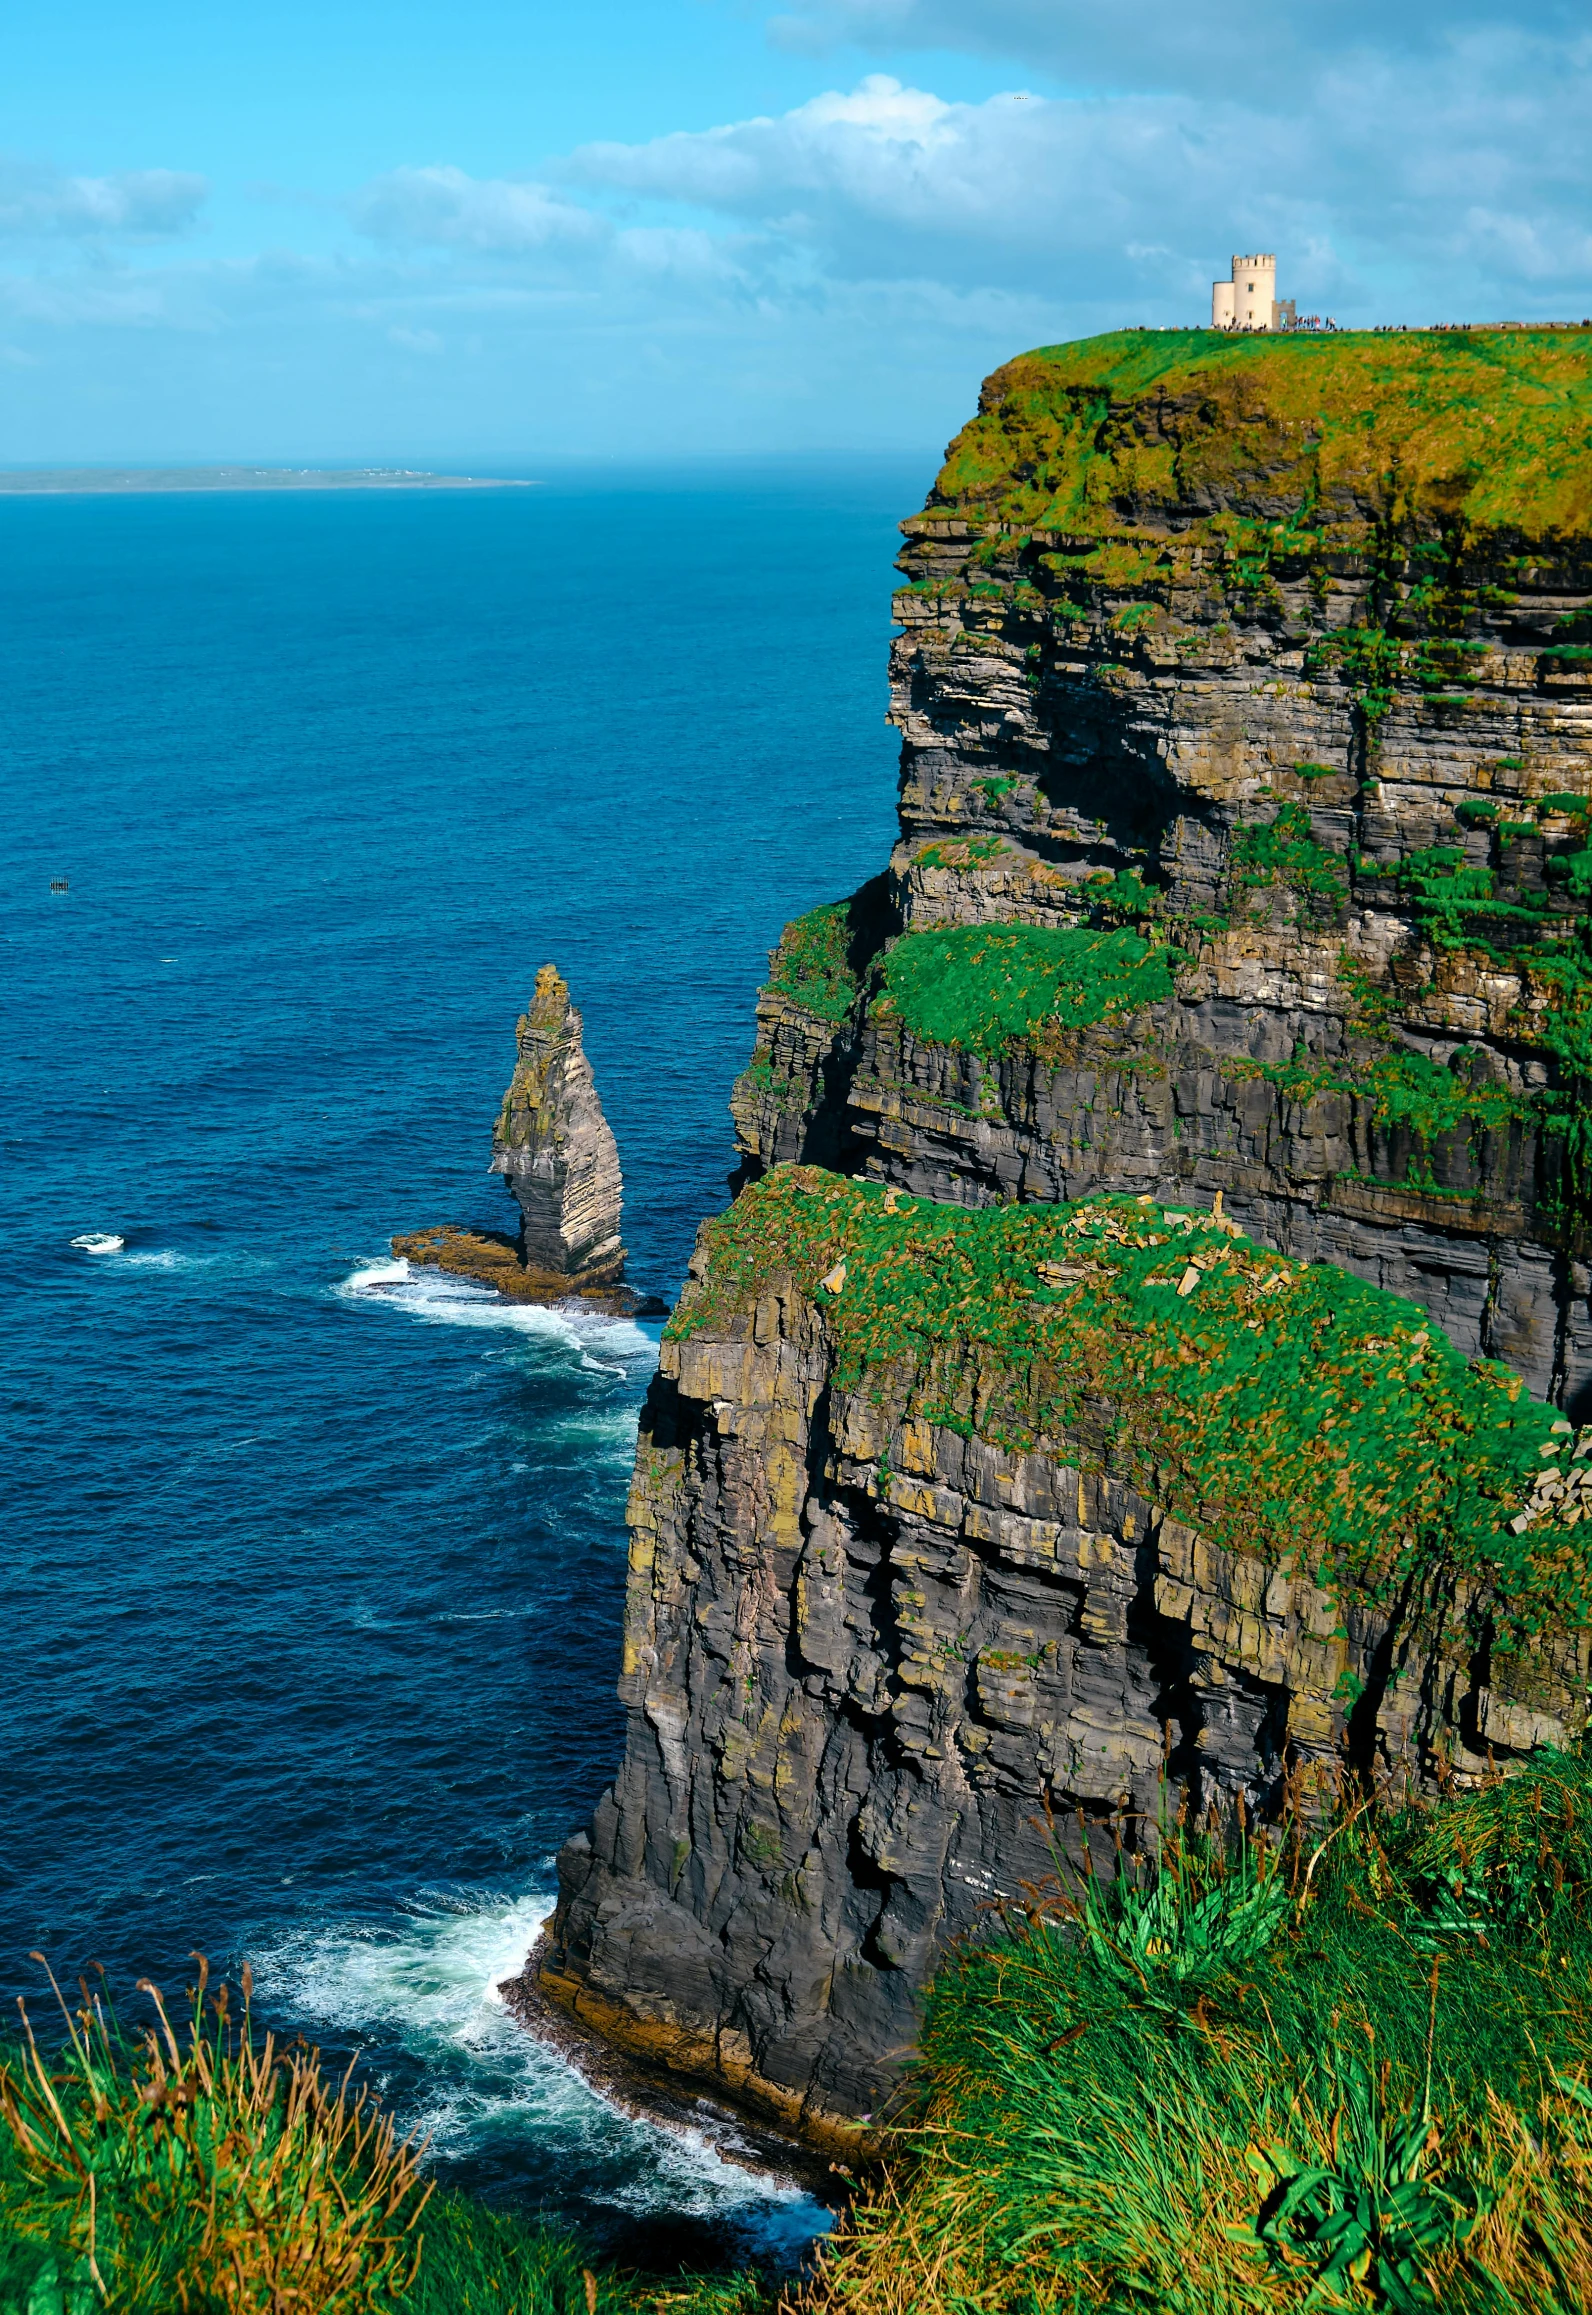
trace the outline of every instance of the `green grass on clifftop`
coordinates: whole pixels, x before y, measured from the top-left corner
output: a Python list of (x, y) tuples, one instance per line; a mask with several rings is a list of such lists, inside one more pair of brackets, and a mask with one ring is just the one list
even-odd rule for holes
[[(999, 1444), (1027, 1447), (1041, 1438), (1121, 1477), (1217, 1543), (1249, 1549), (1344, 1589), (1385, 1599), (1407, 1578), (1447, 1565), (1497, 1586), (1502, 1640), (1592, 1623), (1592, 1572), (1580, 1534), (1566, 1525), (1509, 1529), (1543, 1468), (1569, 1468), (1571, 1429), (1500, 1364), (1466, 1361), (1418, 1308), (1328, 1265), (1301, 1263), (1261, 1249), (1228, 1224), (1124, 1197), (968, 1211), (801, 1167), (778, 1167), (706, 1227), (709, 1272), (688, 1288), (667, 1331), (676, 1340), (746, 1319), (759, 1294), (789, 1284), (814, 1298), (834, 1336), (836, 1381)], [(844, 1260), (840, 1292), (819, 1285)]]
[(1232, 336), (1210, 331), (1124, 331), (1028, 353), (1004, 365), (985, 383), (980, 412), (953, 441), (929, 508), (1027, 531), (1121, 533), (1167, 521), (1218, 532), (1233, 515), (1303, 522), (1337, 545), (1355, 546), (1386, 516), (1461, 517), (1468, 530), (1548, 538), (1592, 531), (1592, 331), (1533, 330)]

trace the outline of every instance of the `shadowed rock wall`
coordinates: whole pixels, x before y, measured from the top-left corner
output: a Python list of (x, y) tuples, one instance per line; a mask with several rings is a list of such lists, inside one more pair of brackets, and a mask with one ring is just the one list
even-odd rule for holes
[[(1136, 392), (1109, 383), (1119, 339), (1020, 360), (992, 377), (923, 514), (905, 521), (890, 713), (902, 732), (901, 835), (849, 1013), (812, 1015), (776, 953), (752, 1062), (732, 1098), (746, 1178), (783, 1159), (812, 1159), (966, 1203), (1130, 1187), (1227, 1206), (1279, 1249), (1338, 1262), (1423, 1304), (1463, 1349), (1502, 1357), (1574, 1414), (1592, 1408), (1592, 944), (1592, 524), (1588, 337), (1566, 339), (1566, 497), (1544, 503), (1522, 467), (1518, 509), (1542, 527), (1506, 524), (1507, 476), (1490, 467), (1485, 503), (1465, 446), (1420, 432), (1373, 347), (1341, 384), (1390, 429), (1379, 465), (1376, 424), (1338, 434), (1299, 399), (1334, 384), (1310, 347), (1261, 341)], [(928, 928), (975, 925), (1132, 927), (1179, 952), (1171, 1003), (974, 1053), (919, 1036), (884, 987), (894, 943)], [(1506, 427), (1522, 417), (1523, 395), (1480, 361), (1476, 425)]]
[(1410, 1779), (1473, 1780), (1538, 1743), (1569, 1741), (1583, 1719), (1587, 1649), (1577, 1637), (1495, 1661), (1477, 1583), (1447, 1570), (1391, 1599), (1340, 1591), (1254, 1551), (1221, 1546), (1101, 1468), (1100, 1435), (1047, 1438), (1022, 1451), (915, 1413), (911, 1376), (895, 1365), (869, 1369), (841, 1388), (822, 1295), (788, 1283), (665, 1348), (638, 1442), (621, 1693), (629, 1723), (617, 1781), (559, 1858), (560, 1900), (543, 1984), (582, 2018), (648, 2060), (702, 2076), (809, 2135), (835, 2140), (884, 2098), (914, 2037), (917, 1994), (943, 1948), (1095, 1835), (1101, 1869), (1113, 1869), (1107, 1820), (1128, 1809), (1130, 1845), (1151, 1839), (1163, 1777), (1197, 1806), (1243, 1799), (1252, 1817), (1276, 1802), (1285, 1772), (1347, 1759)]

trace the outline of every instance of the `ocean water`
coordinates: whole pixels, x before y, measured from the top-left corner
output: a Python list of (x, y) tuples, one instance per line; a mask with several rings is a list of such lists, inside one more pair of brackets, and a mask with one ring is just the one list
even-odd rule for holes
[[(485, 1166), (519, 1012), (546, 958), (570, 978), (625, 1171), (632, 1278), (672, 1297), (699, 1217), (722, 1204), (733, 1152), (725, 1096), (750, 1047), (754, 993), (782, 921), (875, 871), (893, 833), (895, 740), (881, 720), (895, 518), (922, 499), (927, 460), (557, 478), (538, 490), (479, 494), (0, 499), (0, 921), (5, 1615), (0, 1634), (0, 1981), (39, 2009), (38, 1949), (66, 1981), (97, 1960), (134, 2011), (137, 1976), (180, 1991), (200, 1950), (219, 1968), (251, 1963), (265, 2014), (364, 2064), (447, 2178), (576, 2222), (627, 2253), (727, 2256), (799, 2243), (818, 2219), (794, 2180), (752, 2176), (705, 2140), (625, 2117), (507, 2018), (493, 1987), (518, 1967), (550, 1905), (552, 1853), (612, 1772), (628, 1465), (658, 1328), (519, 1310), (391, 1261), (392, 1233), (441, 1220), (508, 1227), (512, 1209)], [(94, 1231), (125, 1240), (114, 1254), (72, 1246)]]

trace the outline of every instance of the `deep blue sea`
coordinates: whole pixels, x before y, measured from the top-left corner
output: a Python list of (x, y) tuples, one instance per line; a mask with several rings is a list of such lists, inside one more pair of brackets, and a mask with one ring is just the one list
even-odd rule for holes
[[(625, 2117), (507, 2018), (493, 1986), (518, 1968), (550, 1904), (552, 1854), (613, 1770), (628, 1464), (658, 1328), (510, 1310), (476, 1289), (404, 1277), (390, 1235), (441, 1220), (512, 1227), (513, 1208), (485, 1164), (521, 1009), (544, 959), (570, 980), (624, 1167), (632, 1279), (672, 1298), (699, 1218), (722, 1205), (733, 1153), (725, 1096), (750, 1049), (754, 994), (783, 921), (876, 870), (893, 834), (895, 739), (882, 722), (895, 519), (922, 501), (929, 460), (557, 477), (534, 491), (0, 499), (0, 745), (3, 878), (4, 1623), (0, 1628), (0, 1982), (40, 2011), (37, 1947), (65, 1979), (97, 1960), (127, 1997), (141, 1974), (180, 1992), (202, 1950), (217, 1968), (251, 1964), (265, 2013), (364, 2065), (449, 2179), (574, 2220), (614, 2247), (709, 2255), (796, 2242), (816, 2221), (795, 2184), (757, 2179), (698, 2139)], [(114, 1255), (73, 1248), (92, 1231), (125, 1239)]]

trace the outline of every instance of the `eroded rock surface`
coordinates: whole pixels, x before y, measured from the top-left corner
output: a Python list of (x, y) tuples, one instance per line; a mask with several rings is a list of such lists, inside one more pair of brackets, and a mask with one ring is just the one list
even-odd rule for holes
[(492, 1170), (503, 1175), (521, 1211), (521, 1256), (526, 1269), (566, 1279), (574, 1289), (617, 1282), (623, 1273), (624, 1251), (620, 1238), (622, 1187), (616, 1142), (604, 1115), (582, 1041), (582, 1020), (555, 966), (541, 967), (530, 1006), (518, 1025), (518, 1058), (495, 1131)]
[[(1214, 1194), (1269, 1244), (1337, 1262), (1422, 1303), (1464, 1349), (1504, 1358), (1573, 1413), (1592, 1405), (1592, 1276), (1586, 1222), (1592, 1175), (1592, 534), (1588, 470), (1590, 336), (1565, 339), (1537, 379), (1508, 377), (1481, 336), (1445, 390), (1441, 358), (1352, 347), (1335, 357), (1284, 340), (1136, 387), (1131, 335), (1016, 362), (990, 380), (923, 513), (905, 522), (890, 712), (902, 732), (901, 835), (868, 943), (850, 939), (854, 1003), (810, 1005), (791, 927), (759, 1010), (757, 1049), (732, 1101), (746, 1171), (807, 1158), (967, 1203), (1128, 1187), (1208, 1202)], [(921, 1034), (887, 987), (894, 946), (933, 928), (1129, 929), (1180, 954), (1165, 1002), (1066, 1018), (984, 1052)], [(1555, 496), (1520, 438), (1517, 481), (1469, 445), (1523, 427), (1532, 395), (1568, 430)], [(1334, 386), (1372, 416), (1358, 427), (1329, 407)]]
[[(1414, 1786), (1463, 1784), (1582, 1727), (1588, 1670), (1585, 1636), (1556, 1632), (1507, 1651), (1496, 1571), (1442, 1557), (1389, 1576), (1374, 1533), (1354, 1581), (1325, 1569), (1322, 1516), (1340, 1471), (1296, 1406), (1289, 1436), (1304, 1475), (1297, 1511), (1267, 1530), (1209, 1478), (1209, 1525), (1174, 1515), (1198, 1493), (1154, 1455), (1128, 1457), (1135, 1401), (1081, 1398), (1075, 1424), (1013, 1444), (1013, 1408), (1029, 1386), (971, 1340), (950, 1361), (960, 1408), (935, 1416), (934, 1353), (860, 1360), (838, 1329), (859, 1249), (818, 1279), (797, 1277), (776, 1254), (740, 1293), (708, 1234), (644, 1413), (636, 1471), (621, 1695), (629, 1714), (623, 1766), (588, 1829), (565, 1846), (546, 1988), (592, 2025), (647, 2058), (705, 2076), (805, 2133), (834, 2137), (884, 2098), (914, 2035), (917, 1994), (945, 1946), (1094, 1841), (1108, 1873), (1116, 1834), (1152, 1847), (1159, 1806), (1243, 1803), (1252, 1820), (1277, 1803), (1285, 1777), (1359, 1769)], [(1238, 1300), (1187, 1328), (1273, 1324), (1308, 1275), (1253, 1256), (1219, 1226), (1166, 1232), (1153, 1208), (1151, 1251), (1169, 1266), (1163, 1301), (1174, 1322), (1186, 1306), (1173, 1286), (1191, 1253), (1205, 1283), (1238, 1263)], [(1366, 1296), (1361, 1318), (1372, 1375), (1395, 1349), (1375, 1328), (1399, 1324), (1398, 1375), (1431, 1352), (1409, 1306)], [(1040, 1372), (1093, 1258), (1042, 1267), (1063, 1301), (1035, 1310), (1031, 1363)], [(1432, 1453), (1431, 1421), (1398, 1380), (1385, 1418), (1389, 1461)], [(856, 1192), (815, 1171), (755, 1187), (776, 1231), (785, 1194), (856, 1207)], [(1522, 1401), (1535, 1425), (1515, 1450), (1522, 1497), (1549, 1417)], [(921, 1287), (885, 1254), (873, 1292), (881, 1303)], [(1395, 1489), (1368, 1527), (1419, 1517), (1412, 1494)], [(1344, 1312), (1314, 1338), (1348, 1337)], [(1506, 1553), (1511, 1497), (1496, 1512)], [(1513, 1420), (1502, 1379), (1489, 1392)]]

